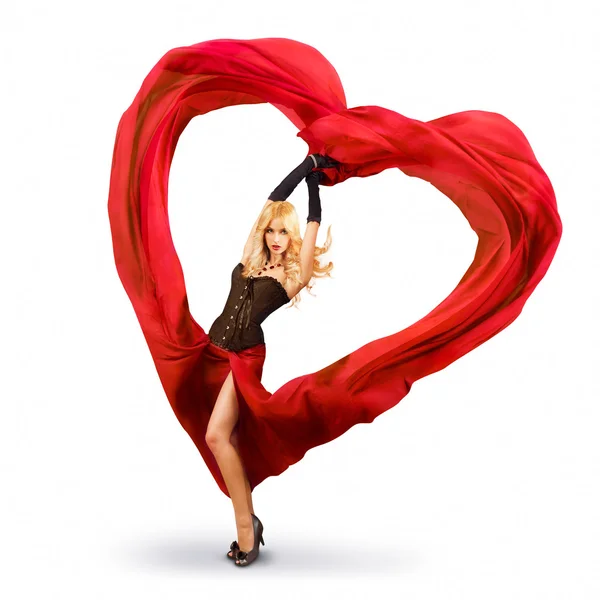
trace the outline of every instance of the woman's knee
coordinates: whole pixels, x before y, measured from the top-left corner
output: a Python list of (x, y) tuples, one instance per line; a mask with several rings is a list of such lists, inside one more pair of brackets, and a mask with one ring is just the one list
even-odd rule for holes
[(217, 449), (225, 443), (229, 443), (229, 436), (226, 432), (221, 429), (214, 427), (215, 428), (208, 427), (205, 436), (205, 441), (208, 447), (212, 450)]
[(221, 444), (230, 443), (235, 446), (237, 443), (237, 437), (235, 433), (235, 425), (233, 425), (227, 420), (218, 422), (213, 421), (208, 424), (205, 436), (205, 441), (209, 447), (219, 447)]

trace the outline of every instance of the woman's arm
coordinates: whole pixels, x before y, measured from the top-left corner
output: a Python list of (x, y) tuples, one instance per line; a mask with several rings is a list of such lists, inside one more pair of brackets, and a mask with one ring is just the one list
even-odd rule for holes
[(240, 262), (245, 265), (250, 255), (252, 249), (254, 236), (255, 235), (259, 220), (263, 210), (271, 203), (274, 201), (269, 199), (268, 199), (263, 207), (260, 212), (251, 230), (244, 248), (242, 260)]
[(320, 223), (316, 221), (309, 221), (307, 225), (300, 252), (301, 278), (304, 285), (308, 284), (313, 275), (314, 255), (315, 246)]
[(319, 183), (324, 175), (320, 172), (311, 172), (306, 178), (309, 199), (308, 197), (309, 208), (306, 229), (300, 253), (301, 275), (301, 279), (305, 287), (309, 283), (313, 275), (314, 269), (314, 254), (317, 235), (321, 220), (321, 207), (319, 187)]

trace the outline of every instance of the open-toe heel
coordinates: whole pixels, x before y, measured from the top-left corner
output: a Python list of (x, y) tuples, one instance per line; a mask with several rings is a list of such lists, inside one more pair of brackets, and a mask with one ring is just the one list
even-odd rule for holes
[(230, 549), (226, 556), (231, 559), (235, 559), (236, 558), (236, 554), (240, 549), (237, 541), (233, 541), (230, 546)]
[(235, 566), (246, 566), (252, 563), (259, 555), (259, 547), (261, 543), (264, 545), (263, 532), (263, 526), (260, 520), (252, 513), (252, 517), (254, 536), (254, 547), (248, 552), (237, 550)]

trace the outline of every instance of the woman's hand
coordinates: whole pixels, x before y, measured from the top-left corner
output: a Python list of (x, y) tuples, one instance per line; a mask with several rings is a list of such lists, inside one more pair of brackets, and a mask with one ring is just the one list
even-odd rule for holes
[(321, 171), (311, 171), (306, 177), (305, 179), (309, 188), (312, 186), (318, 186), (325, 178), (325, 174)]
[(327, 155), (317, 154), (313, 154), (317, 163), (317, 168), (331, 168), (339, 166), (340, 164), (338, 161)]

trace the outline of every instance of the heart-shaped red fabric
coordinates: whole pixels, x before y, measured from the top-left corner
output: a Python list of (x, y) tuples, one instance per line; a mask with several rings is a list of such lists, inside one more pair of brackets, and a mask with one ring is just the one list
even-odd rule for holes
[[(267, 477), (277, 475), (302, 458), (309, 449), (335, 439), (357, 423), (368, 423), (396, 404), (408, 393), (414, 381), (440, 370), (494, 336), (513, 321), (549, 267), (563, 231), (553, 189), (521, 130), (501, 114), (468, 110), (423, 123), (375, 105), (347, 108), (342, 84), (333, 66), (313, 47), (284, 37), (249, 40), (220, 39), (169, 50), (149, 73), (131, 105), (123, 114), (116, 133), (108, 206), (117, 270), (138, 318), (165, 391), (177, 418), (195, 443), (221, 490), (229, 495), (215, 459), (205, 442), (206, 428), (214, 402), (227, 373), (232, 370), (240, 407), (239, 448), (252, 489)], [(333, 185), (348, 178), (371, 176), (391, 167), (431, 183), (458, 206), (479, 238), (474, 260), (453, 292), (425, 317), (404, 330), (370, 342), (320, 370), (293, 379), (271, 394), (260, 384), (264, 347), (215, 356), (206, 332), (190, 315), (183, 274), (172, 240), (168, 219), (168, 172), (179, 136), (191, 118), (226, 106), (270, 102), (295, 124), (310, 153), (328, 154), (342, 163), (339, 169), (327, 169), (324, 185)]]

